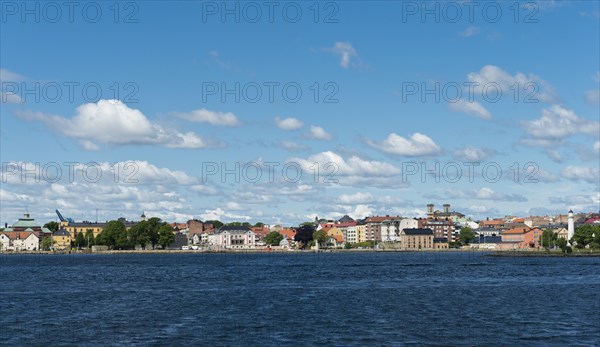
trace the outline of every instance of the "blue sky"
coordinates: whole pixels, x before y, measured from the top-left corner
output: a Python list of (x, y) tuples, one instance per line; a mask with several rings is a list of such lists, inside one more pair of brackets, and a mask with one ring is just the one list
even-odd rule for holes
[[(54, 208), (76, 219), (94, 220), (97, 208), (100, 221), (121, 216), (136, 220), (142, 211), (174, 222), (192, 218), (294, 224), (319, 216), (333, 218), (347, 213), (356, 218), (376, 214), (423, 215), (426, 203), (448, 204), (474, 218), (500, 216), (592, 211), (600, 209), (599, 138), (600, 21), (598, 1), (546, 1), (528, 4), (473, 2), (320, 2), (317, 20), (313, 2), (276, 2), (271, 24), (265, 2), (182, 2), (118, 3), (118, 14), (113, 3), (78, 3), (70, 19), (67, 8), (56, 9), (41, 2), (3, 4), (0, 37), (1, 127), (0, 132), (2, 177), (0, 221), (11, 224), (26, 208), (40, 220), (55, 219)], [(207, 166), (234, 168), (240, 162), (240, 180), (218, 173), (202, 179)], [(115, 184), (113, 167), (124, 167), (128, 161), (137, 170), (131, 177), (138, 182), (124, 182), (123, 171)], [(315, 163), (327, 173), (335, 166), (334, 183), (313, 180)], [(467, 83), (499, 89), (503, 95), (495, 102), (492, 88), (486, 98), (476, 86), (469, 101)], [(302, 169), (301, 180), (282, 179), (282, 166)], [(38, 170), (39, 182), (18, 170), (37, 164), (51, 171)], [(84, 179), (81, 168), (102, 170), (102, 179)], [(256, 183), (244, 178), (244, 166), (253, 178), (256, 166), (261, 166), (262, 179)], [(421, 176), (422, 168), (439, 166), (437, 182), (433, 174)], [(239, 8), (239, 23), (233, 14), (222, 17), (223, 6), (232, 9)], [(279, 163), (271, 182), (265, 163)], [(223, 87), (233, 89), (238, 83), (238, 102), (233, 94), (223, 95)], [(74, 179), (69, 181), (68, 166), (79, 162)], [(253, 22), (253, 4), (262, 7), (262, 16)], [(470, 180), (465, 162), (477, 163)], [(297, 7), (303, 12), (296, 23), (290, 22)], [(56, 165), (62, 169), (61, 179), (53, 179)], [(263, 95), (251, 103), (257, 85)], [(457, 166), (463, 170), (460, 180), (452, 174)], [(493, 180), (496, 168), (501, 168), (503, 176)], [(273, 100), (268, 100), (269, 85), (274, 86)], [(453, 98), (458, 84), (463, 97)], [(206, 88), (216, 86), (220, 89), (209, 95)], [(303, 95), (292, 103), (297, 88)], [(534, 182), (524, 182), (528, 170)], [(103, 11), (94, 23), (95, 9)], [(284, 96), (282, 86), (291, 88)], [(424, 87), (434, 91), (425, 96)]]

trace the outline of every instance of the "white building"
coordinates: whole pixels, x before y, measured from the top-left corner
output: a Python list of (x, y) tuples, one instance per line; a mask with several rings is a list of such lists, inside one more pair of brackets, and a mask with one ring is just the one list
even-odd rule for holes
[(357, 226), (350, 226), (348, 227), (342, 229), (342, 230), (344, 237), (345, 242), (352, 243), (357, 243), (358, 239)]
[(381, 225), (381, 242), (400, 242), (401, 231), (404, 229), (411, 229), (418, 228), (418, 220), (410, 218), (406, 218), (404, 219), (391, 219), (383, 221)]
[(255, 248), (256, 244), (256, 236), (249, 228), (242, 226), (222, 226), (216, 233), (208, 235), (208, 242), (211, 246), (228, 249), (248, 249)]
[(10, 231), (8, 232), (0, 232), (0, 246), (2, 251), (13, 251), (17, 252), (22, 251), (34, 251), (39, 249), (40, 240), (33, 231), (22, 231), (20, 232)]

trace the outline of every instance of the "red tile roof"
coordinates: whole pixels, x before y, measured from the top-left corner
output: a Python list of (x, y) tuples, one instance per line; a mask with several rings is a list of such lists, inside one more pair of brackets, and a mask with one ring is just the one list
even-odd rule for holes
[(399, 216), (371, 216), (366, 219), (365, 223), (380, 223), (391, 218), (399, 218)]
[(296, 233), (294, 230), (290, 229), (282, 229), (278, 232), (282, 235), (285, 236), (287, 236), (288, 239), (293, 239)]
[(527, 228), (529, 227), (525, 227), (523, 228), (517, 228), (505, 230), (501, 233), (504, 235), (509, 234), (523, 234), (533, 229)]
[(14, 231), (6, 231), (4, 232), (3, 232), (8, 238), (13, 240), (16, 239), (25, 239), (27, 238), (32, 234), (36, 235), (35, 234), (34, 232)]

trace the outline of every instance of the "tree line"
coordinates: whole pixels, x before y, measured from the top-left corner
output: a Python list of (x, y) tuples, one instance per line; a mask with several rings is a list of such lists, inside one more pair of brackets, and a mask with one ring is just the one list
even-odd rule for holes
[[(78, 248), (83, 248), (90, 247), (94, 245), (104, 245), (109, 247), (109, 249), (119, 249), (124, 250), (135, 249), (138, 245), (143, 249), (150, 247), (155, 250), (159, 245), (164, 249), (174, 242), (173, 228), (166, 222), (154, 216), (146, 221), (139, 221), (128, 230), (124, 223), (118, 220), (109, 221), (101, 232), (95, 238), (92, 229), (77, 233), (71, 245)], [(58, 223), (54, 222), (50, 222), (44, 226), (56, 233), (58, 229)], [(50, 248), (50, 244), (43, 244), (41, 249)]]

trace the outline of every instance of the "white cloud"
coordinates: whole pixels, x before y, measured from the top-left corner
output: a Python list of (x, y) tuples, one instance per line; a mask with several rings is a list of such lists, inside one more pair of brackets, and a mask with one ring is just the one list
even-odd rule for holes
[(461, 32), (459, 35), (463, 37), (470, 37), (475, 35), (479, 33), (480, 31), (481, 30), (477, 27), (473, 26), (468, 26), (465, 31)]
[[(40, 184), (28, 184), (11, 180), (15, 175), (9, 174), (0, 194), (0, 198), (3, 208), (0, 212), (0, 219), (7, 220), (16, 219), (26, 204), (36, 219), (55, 219), (54, 209), (59, 208), (65, 215), (80, 220), (93, 218), (95, 209), (99, 210), (99, 220), (115, 219), (121, 216), (138, 220), (141, 211), (146, 211), (146, 215), (168, 218), (189, 218), (192, 214), (186, 213), (189, 205), (182, 194), (195, 191), (191, 187), (198, 184), (198, 179), (184, 172), (162, 167), (158, 167), (145, 161), (129, 161), (116, 163), (101, 162), (97, 164), (102, 174), (97, 181), (93, 178), (84, 179), (83, 170), (91, 163), (81, 163), (73, 166), (73, 174), (69, 174), (69, 169), (65, 164), (53, 163), (63, 168), (57, 182), (52, 182), (57, 176), (53, 168), (45, 176), (40, 177)], [(94, 168), (88, 171), (88, 177), (98, 177)], [(35, 166), (31, 163), (24, 163), (29, 170)], [(34, 181), (34, 177), (28, 176), (28, 181)], [(83, 198), (74, 200), (72, 196), (79, 196)]]
[(345, 211), (351, 218), (356, 219), (365, 218), (365, 217), (373, 215), (373, 211), (368, 205), (362, 204), (360, 204), (353, 207), (354, 208), (350, 207)]
[(0, 91), (0, 102), (5, 103), (11, 103), (13, 104), (22, 103), (23, 101), (20, 96), (14, 93), (7, 93)]
[(443, 194), (434, 194), (426, 195), (423, 197), (442, 200), (450, 198), (453, 199), (464, 199), (487, 200), (502, 201), (523, 202), (527, 201), (527, 198), (519, 194), (513, 194), (499, 193), (488, 187), (484, 187), (479, 189), (468, 189), (464, 190), (454, 189), (446, 189)]
[(224, 206), (229, 210), (234, 210), (238, 211), (240, 210), (244, 210), (245, 208), (238, 203), (236, 202), (229, 202)]
[(333, 47), (328, 48), (324, 49), (340, 56), (340, 66), (346, 69), (350, 67), (352, 58), (357, 56), (357, 53), (354, 47), (348, 42), (335, 42)]
[(330, 163), (337, 169), (335, 175), (352, 176), (366, 176), (381, 177), (397, 175), (402, 171), (391, 164), (383, 162), (364, 160), (357, 156), (352, 156), (347, 159), (342, 158), (340, 155), (331, 151), (326, 151), (311, 156), (307, 159), (295, 158), (288, 160), (288, 163), (294, 162), (299, 164), (305, 172), (314, 172), (316, 162), (319, 166), (320, 170), (323, 174), (333, 171), (333, 167), (328, 170), (326, 166)]
[(556, 142), (550, 140), (544, 139), (523, 139), (518, 142), (520, 143), (528, 146), (537, 147), (546, 147), (544, 148), (552, 147), (556, 145)]
[(241, 123), (237, 117), (233, 113), (229, 112), (223, 112), (211, 111), (203, 108), (189, 112), (181, 113), (177, 112), (173, 113), (174, 116), (194, 122), (208, 123), (212, 125), (218, 126), (222, 126), (233, 127), (241, 125)]
[(582, 180), (591, 183), (596, 183), (596, 184), (600, 183), (600, 170), (599, 168), (575, 166), (568, 166), (561, 170), (561, 176), (564, 178), (576, 181)]
[(13, 192), (10, 192), (0, 188), (0, 201), (4, 203), (9, 203), (13, 204), (18, 203), (24, 204), (22, 203), (31, 203), (35, 202), (35, 198), (27, 195)]
[(246, 215), (241, 215), (229, 213), (220, 208), (212, 209), (213, 210), (208, 209), (204, 211), (205, 212), (199, 215), (202, 220), (226, 220), (224, 219), (233, 220), (245, 220), (247, 221), (251, 219), (251, 217)]
[(596, 105), (600, 104), (600, 90), (598, 89), (594, 90), (591, 90), (586, 92), (585, 97), (586, 102), (587, 102), (592, 105)]
[(550, 108), (542, 110), (542, 114), (540, 118), (535, 120), (522, 122), (523, 129), (534, 137), (541, 139), (560, 139), (570, 135), (581, 134), (596, 135), (600, 133), (600, 122), (594, 121), (590, 121), (580, 117), (571, 110), (558, 105), (552, 105)]
[(488, 158), (495, 151), (469, 146), (455, 150), (453, 154), (457, 159), (469, 162), (479, 162), (484, 160)]
[[(119, 163), (124, 169), (126, 164), (134, 166), (136, 172), (135, 176), (138, 180), (140, 184), (166, 184), (189, 185), (195, 184), (199, 181), (197, 178), (189, 175), (183, 171), (178, 171), (167, 168), (160, 168), (146, 161), (129, 161)], [(109, 172), (111, 167), (109, 163), (102, 163), (103, 171)]]
[(20, 75), (7, 69), (1, 68), (0, 69), (0, 82), (15, 82), (22, 81), (24, 78)]
[(279, 146), (288, 151), (293, 152), (299, 152), (303, 151), (308, 150), (308, 147), (302, 144), (292, 141), (282, 140), (277, 143), (277, 146)]
[(598, 152), (600, 152), (600, 141), (596, 141), (593, 145), (593, 149)]
[(474, 116), (479, 118), (488, 120), (492, 118), (492, 114), (484, 107), (479, 103), (475, 101), (471, 102), (466, 101), (461, 99), (456, 102), (450, 103), (450, 109), (456, 112), (463, 112)]
[(550, 85), (539, 77), (532, 74), (526, 75), (519, 72), (514, 75), (512, 75), (498, 67), (493, 65), (486, 65), (477, 72), (470, 73), (466, 76), (470, 82), (480, 83), (473, 88), (477, 94), (481, 95), (483, 87), (496, 83), (504, 93), (508, 93), (517, 86), (520, 88), (521, 99), (529, 97), (533, 100), (538, 100), (549, 103), (554, 102), (557, 98), (553, 89)]
[(338, 202), (345, 205), (363, 204), (367, 204), (373, 202), (374, 198), (372, 194), (368, 192), (358, 192), (354, 194), (341, 194), (337, 199)]
[(324, 140), (330, 140), (334, 137), (323, 128), (319, 126), (310, 125), (310, 132), (308, 136), (315, 139)]
[[(24, 78), (20, 75), (16, 73), (6, 69), (0, 68), (0, 88), (4, 88), (6, 87), (5, 83), (18, 82), (23, 80)], [(7, 93), (6, 91), (0, 90), (0, 102), (5, 103), (22, 103), (21, 97), (13, 92)]]
[(368, 144), (372, 147), (387, 153), (405, 156), (420, 156), (437, 154), (441, 153), (441, 148), (429, 137), (420, 133), (415, 133), (408, 138), (405, 138), (394, 133), (391, 133), (387, 138), (381, 142), (367, 141)]
[(190, 190), (200, 193), (203, 195), (217, 195), (219, 192), (216, 188), (205, 185), (203, 185), (197, 184), (199, 185), (194, 185), (190, 186)]
[(278, 128), (285, 130), (296, 130), (301, 128), (305, 125), (301, 121), (297, 119), (292, 117), (283, 119), (279, 117), (275, 117), (275, 123)]
[(553, 197), (548, 198), (552, 204), (563, 204), (577, 210), (595, 210), (600, 202), (600, 192), (597, 192), (593, 195), (572, 195)]
[(557, 151), (552, 149), (549, 149), (545, 152), (548, 154), (549, 158), (555, 162), (560, 163), (563, 161), (563, 158), (561, 154)]
[(139, 110), (130, 108), (119, 100), (101, 100), (96, 103), (83, 104), (76, 109), (76, 115), (70, 119), (54, 115), (47, 115), (40, 112), (24, 111), (14, 111), (19, 118), (30, 121), (39, 121), (68, 137), (80, 140), (80, 144), (86, 149), (94, 150), (98, 148), (97, 143), (102, 143), (113, 146), (144, 144), (162, 145), (173, 148), (207, 148), (209, 144), (193, 132), (182, 133), (154, 124)]

